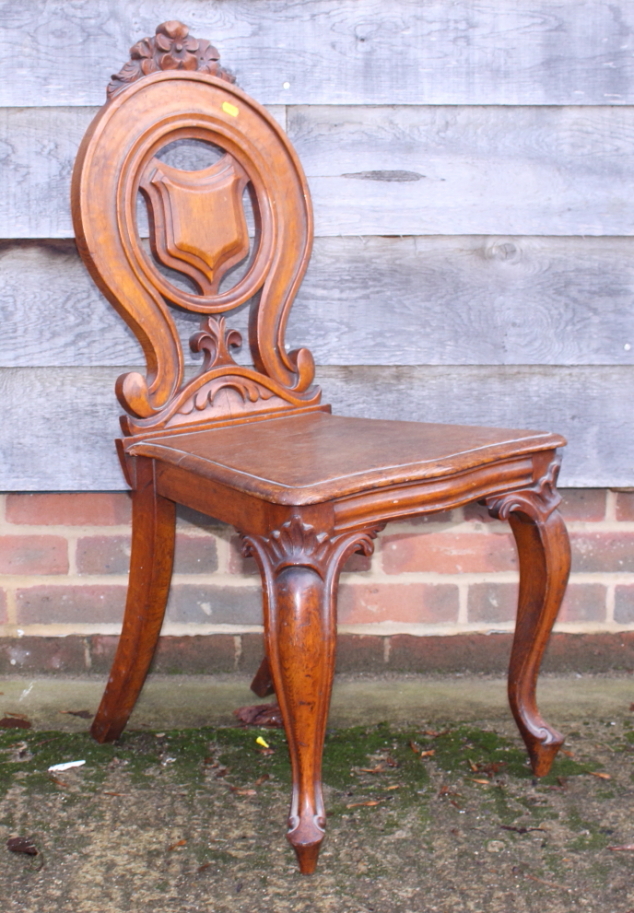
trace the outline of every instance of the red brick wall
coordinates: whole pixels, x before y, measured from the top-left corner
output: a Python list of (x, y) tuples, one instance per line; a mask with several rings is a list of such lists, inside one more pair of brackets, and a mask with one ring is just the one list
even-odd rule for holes
[[(490, 519), (483, 508), (472, 506), (446, 514), (390, 525), (380, 537), (372, 560), (354, 556), (346, 567), (341, 582), (339, 620), (344, 639), (341, 648), (352, 656), (360, 643), (370, 668), (375, 661), (388, 662), (408, 637), (512, 631), (517, 587), (517, 558), (507, 525)], [(59, 494), (8, 494), (0, 497), (0, 639), (15, 652), (20, 638), (83, 638), (93, 653), (82, 660), (88, 668), (107, 664), (123, 610), (129, 554), (130, 500), (126, 493), (63, 493)], [(241, 557), (235, 532), (184, 509), (179, 516), (175, 571), (164, 633), (176, 637), (216, 634), (215, 646), (223, 652), (222, 667), (234, 668), (253, 652), (253, 663), (259, 649), (260, 583), (254, 563)], [(557, 631), (586, 634), (634, 631), (634, 493), (600, 490), (566, 490), (562, 510), (569, 527), (573, 552), (573, 572)], [(190, 647), (179, 646), (184, 664)], [(205, 649), (212, 649), (209, 637)]]

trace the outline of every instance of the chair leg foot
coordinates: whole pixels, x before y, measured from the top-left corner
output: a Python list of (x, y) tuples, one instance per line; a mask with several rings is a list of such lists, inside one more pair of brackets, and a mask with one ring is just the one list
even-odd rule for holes
[(156, 495), (151, 466), (139, 467), (139, 476), (146, 475), (133, 493), (132, 532), (132, 543), (129, 584), (122, 630), (110, 675), (100, 706), (91, 727), (91, 734), (96, 741), (103, 743), (117, 739), (124, 729), (145, 681), (158, 641), (166, 606), (172, 571), (175, 535), (175, 503)]
[(565, 525), (557, 509), (560, 498), (554, 487), (558, 464), (552, 463), (549, 472), (535, 489), (488, 499), (487, 505), (494, 516), (509, 520), (517, 545), (520, 568), (520, 581), (517, 620), (508, 674), (508, 692), (511, 709), (526, 746), (534, 774), (541, 777), (550, 771), (553, 761), (564, 740), (563, 736), (543, 719), (537, 707), (536, 688), (541, 661), (564, 595), (570, 568), (570, 547)]
[(293, 844), (290, 835), (286, 835), (293, 846), (296, 855), (301, 874), (306, 875), (311, 875), (315, 872), (318, 860), (318, 857), (321, 845), (321, 840), (315, 844)]
[(325, 835), (326, 818), (322, 792), (321, 773), (322, 757), (335, 663), (336, 615), (336, 593), (339, 570), (346, 558), (357, 549), (371, 555), (373, 547), (371, 540), (377, 531), (347, 533), (332, 537), (303, 522), (300, 516), (294, 515), (268, 538), (256, 536), (245, 537), (245, 550), (258, 560), (264, 583), (264, 618), (269, 664), (287, 735), (293, 775), (293, 788), (287, 838), (295, 850), (302, 874), (312, 874), (315, 869), (321, 844)]

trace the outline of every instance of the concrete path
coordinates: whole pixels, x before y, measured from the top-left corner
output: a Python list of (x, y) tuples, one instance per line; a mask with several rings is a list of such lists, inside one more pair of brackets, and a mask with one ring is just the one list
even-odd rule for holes
[[(337, 676), (329, 724), (335, 728), (388, 721), (395, 724), (405, 724), (440, 718), (449, 720), (500, 719), (508, 714), (504, 679), (471, 676), (431, 677), (412, 675), (354, 676)], [(263, 702), (251, 693), (248, 679), (241, 676), (153, 676), (148, 680), (131, 720), (131, 729), (184, 728), (235, 723), (232, 711), (239, 707)], [(21, 713), (28, 717), (35, 728), (77, 731), (86, 728), (86, 721), (61, 712), (69, 710), (96, 710), (105, 684), (103, 678), (89, 677), (77, 679), (15, 677), (0, 683), (0, 714)], [(604, 718), (627, 711), (634, 700), (634, 676), (585, 676), (557, 677), (544, 675), (540, 681), (539, 702), (542, 713), (558, 727), (566, 722), (588, 718)]]

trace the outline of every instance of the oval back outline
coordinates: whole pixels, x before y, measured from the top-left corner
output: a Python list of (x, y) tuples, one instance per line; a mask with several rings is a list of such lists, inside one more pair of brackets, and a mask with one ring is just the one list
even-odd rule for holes
[[(313, 379), (312, 358), (306, 348), (287, 354), (283, 340), (289, 311), (308, 264), (312, 243), (312, 210), (307, 183), (298, 159), (284, 132), (264, 108), (240, 90), (226, 82), (203, 73), (168, 71), (145, 77), (119, 93), (99, 111), (82, 142), (72, 177), (72, 209), (78, 248), (95, 282), (134, 332), (143, 349), (147, 365), (147, 378), (134, 374), (136, 389), (118, 393), (123, 405), (132, 415), (149, 416), (161, 410), (182, 387), (183, 359), (180, 340), (167, 304), (144, 269), (136, 270), (146, 256), (139, 244), (131, 192), (138, 184), (144, 167), (158, 148), (169, 143), (174, 124), (178, 124), (179, 136), (191, 128), (193, 137), (218, 135), (224, 148), (237, 159), (253, 183), (261, 213), (267, 221), (272, 240), (262, 239), (246, 276), (233, 289), (196, 308), (203, 296), (194, 296), (191, 309), (206, 313), (226, 311), (243, 303), (247, 280), (255, 292), (261, 285), (260, 301), (251, 310), (249, 340), (255, 368), (290, 389), (305, 390)], [(157, 113), (144, 133), (134, 123), (121, 135), (128, 111), (143, 94), (145, 105), (158, 90), (164, 97), (156, 102)], [(174, 99), (169, 100), (169, 84), (195, 83), (197, 105), (174, 107)], [(238, 117), (226, 113), (221, 104), (228, 98)], [(142, 138), (148, 134), (155, 137), (150, 153)], [(139, 247), (132, 252), (130, 238)], [(264, 265), (262, 277), (255, 273)], [(200, 93), (212, 89), (207, 98)]]

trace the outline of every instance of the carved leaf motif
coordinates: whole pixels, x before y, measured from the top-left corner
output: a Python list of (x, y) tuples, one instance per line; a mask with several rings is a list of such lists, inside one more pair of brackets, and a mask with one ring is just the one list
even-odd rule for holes
[(131, 60), (127, 62), (118, 74), (113, 74), (107, 93), (109, 100), (125, 86), (146, 75), (163, 70), (176, 69), (205, 72), (232, 83), (236, 78), (219, 64), (220, 55), (216, 48), (206, 39), (197, 39), (189, 35), (188, 27), (177, 20), (162, 23), (157, 27), (155, 36), (142, 39), (130, 49)]
[(276, 572), (288, 566), (298, 565), (312, 567), (321, 577), (326, 578), (328, 565), (334, 554), (338, 564), (355, 550), (369, 557), (374, 551), (373, 540), (383, 528), (385, 524), (378, 524), (366, 530), (343, 533), (332, 538), (325, 532), (317, 533), (312, 526), (303, 522), (299, 516), (294, 515), (277, 530), (273, 530), (268, 538), (251, 537), (244, 536), (242, 546), (243, 554), (247, 557), (265, 553), (271, 568)]
[(297, 563), (302, 564), (320, 563), (326, 555), (329, 547), (327, 534), (323, 533), (316, 534), (312, 526), (303, 522), (299, 517), (293, 516), (290, 520), (283, 524), (279, 530), (273, 530), (269, 541), (272, 555), (280, 562)]

